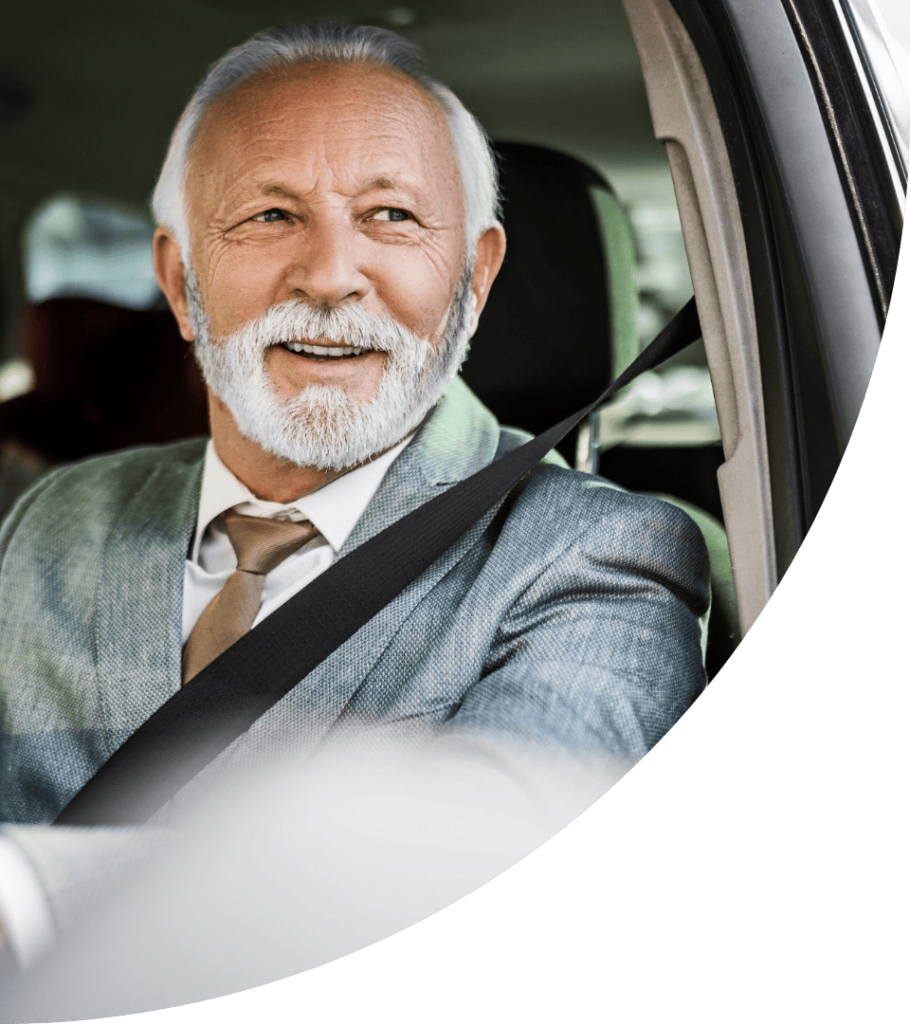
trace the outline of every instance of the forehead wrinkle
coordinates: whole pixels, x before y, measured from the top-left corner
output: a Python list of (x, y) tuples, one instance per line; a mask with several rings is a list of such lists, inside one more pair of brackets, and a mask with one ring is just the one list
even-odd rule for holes
[[(273, 136), (264, 138), (260, 133), (240, 129), (230, 144), (238, 164), (234, 173), (240, 176), (244, 175), (248, 166), (276, 161), (287, 162), (290, 158), (304, 167), (323, 162), (330, 169), (353, 165), (392, 163), (392, 167), (376, 171), (364, 170), (362, 174), (372, 173), (372, 180), (385, 179), (393, 184), (402, 175), (398, 165), (408, 165), (414, 162), (415, 154), (408, 152), (413, 141), (392, 130), (374, 130), (359, 128), (353, 137), (335, 122), (336, 130), (315, 130), (311, 133), (299, 132), (281, 137)], [(306, 148), (307, 158), (302, 162), (288, 147), (297, 144)], [(335, 154), (336, 147), (342, 148), (344, 159), (340, 164)], [(416, 158), (421, 162), (419, 152)]]
[[(329, 89), (310, 94), (305, 75), (255, 80), (215, 101), (200, 126), (197, 144), (208, 137), (207, 156), (216, 160), (204, 176), (221, 177), (222, 198), (231, 204), (251, 195), (251, 187), (261, 196), (271, 195), (306, 201), (321, 194), (337, 193), (349, 199), (375, 189), (402, 189), (412, 202), (425, 203), (437, 195), (443, 180), (451, 181), (459, 206), (463, 203), (459, 167), (445, 114), (438, 101), (409, 79), (379, 69), (323, 68), (327, 77), (337, 77)], [(301, 179), (286, 171), (288, 156), (298, 141), (305, 156)], [(221, 156), (232, 166), (225, 179)]]

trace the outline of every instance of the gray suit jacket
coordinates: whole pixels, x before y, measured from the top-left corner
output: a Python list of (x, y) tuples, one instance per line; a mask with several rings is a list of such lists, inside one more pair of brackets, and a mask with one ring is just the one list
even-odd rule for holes
[[(568, 469), (552, 455), (505, 500), (264, 716), (203, 774), (242, 771), (281, 740), (307, 752), (347, 721), (396, 723), (504, 748), (558, 749), (630, 764), (643, 755), (687, 709), (704, 687), (703, 644), (709, 599), (708, 560), (700, 532), (682, 511), (656, 499), (629, 494), (603, 481)], [(183, 566), (196, 515), (205, 440), (201, 440), (124, 452), (58, 469), (40, 481), (18, 504), (0, 533), (0, 822), (48, 823), (120, 743), (179, 687)], [(391, 469), (345, 547), (342, 556), (392, 522), (521, 443), (525, 435), (501, 427), (459, 379)]]

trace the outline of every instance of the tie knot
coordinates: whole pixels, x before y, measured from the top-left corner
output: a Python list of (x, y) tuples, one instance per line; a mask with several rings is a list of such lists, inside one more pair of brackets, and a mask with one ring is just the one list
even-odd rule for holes
[(237, 571), (266, 576), (286, 558), (316, 536), (319, 531), (308, 521), (296, 523), (241, 514), (230, 509), (220, 516), (237, 557)]

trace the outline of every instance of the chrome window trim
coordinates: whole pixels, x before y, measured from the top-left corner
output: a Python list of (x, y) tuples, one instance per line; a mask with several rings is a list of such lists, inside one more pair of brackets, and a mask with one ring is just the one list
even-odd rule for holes
[(890, 36), (874, 3), (869, 0), (835, 0), (834, 6), (844, 30), (844, 37), (849, 47), (874, 120), (897, 195), (903, 203), (907, 190), (910, 149), (910, 102), (899, 69), (895, 63)]

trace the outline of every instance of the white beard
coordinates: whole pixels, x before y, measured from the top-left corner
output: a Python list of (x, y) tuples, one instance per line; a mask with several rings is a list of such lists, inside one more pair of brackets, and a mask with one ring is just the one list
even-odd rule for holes
[[(324, 470), (347, 470), (397, 443), (410, 433), (444, 394), (468, 353), (471, 268), (466, 268), (449, 309), (444, 335), (438, 347), (417, 337), (392, 318), (368, 313), (354, 303), (330, 310), (291, 300), (273, 307), (226, 338), (211, 340), (209, 323), (193, 273), (188, 274), (186, 291), (190, 318), (196, 334), (194, 353), (208, 387), (229, 409), (241, 434), (267, 451), (294, 464)], [(342, 387), (312, 384), (290, 399), (283, 398), (265, 368), (265, 352), (275, 344), (300, 339), (341, 342), (387, 353), (387, 363), (374, 396), (362, 402), (350, 397)]]

